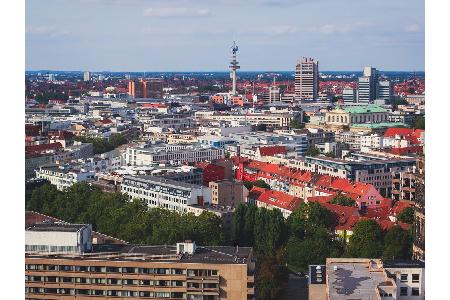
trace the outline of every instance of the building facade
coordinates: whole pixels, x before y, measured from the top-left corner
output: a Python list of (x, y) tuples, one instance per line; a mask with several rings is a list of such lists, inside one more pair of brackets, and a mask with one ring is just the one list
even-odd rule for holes
[(318, 64), (320, 63), (312, 58), (307, 58), (305, 57), (297, 62), (295, 76), (295, 93), (296, 101), (301, 101), (307, 99), (314, 100), (318, 98), (318, 87), (319, 75)]

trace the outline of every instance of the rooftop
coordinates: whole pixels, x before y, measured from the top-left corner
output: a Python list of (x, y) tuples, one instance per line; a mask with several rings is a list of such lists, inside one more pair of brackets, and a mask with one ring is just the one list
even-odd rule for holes
[(186, 183), (165, 178), (147, 175), (129, 176), (128, 175), (124, 177), (124, 181), (123, 181), (125, 184), (125, 180), (133, 180), (140, 181), (146, 183), (154, 183), (166, 186), (170, 186), (180, 188), (191, 189), (202, 188), (202, 186), (193, 184)]
[(26, 231), (47, 232), (77, 232), (84, 228), (85, 227), (90, 226), (86, 224), (79, 224), (57, 223), (41, 223), (39, 224), (34, 224), (26, 226)]
[[(251, 257), (252, 251), (251, 247), (215, 246), (197, 246), (195, 253), (190, 255), (186, 254), (182, 255), (177, 253), (176, 246), (161, 245), (157, 246), (129, 245), (109, 244), (103, 244), (101, 245), (94, 245), (93, 253), (85, 253), (84, 255), (70, 254), (52, 254), (51, 257), (57, 259), (94, 260), (129, 261), (150, 261), (171, 262), (176, 261), (180, 263), (200, 263), (223, 264), (246, 264)], [(27, 254), (26, 258), (45, 258), (49, 255), (40, 254)]]
[(328, 294), (330, 300), (339, 299), (345, 300), (352, 299), (377, 299), (377, 287), (381, 284), (386, 282), (387, 278), (380, 261), (379, 260), (361, 259), (338, 259), (330, 258), (327, 259), (326, 270), (328, 278)]
[(362, 106), (356, 106), (344, 107), (343, 110), (349, 113), (359, 114), (364, 113), (375, 113), (388, 112), (384, 108), (378, 105), (368, 104), (370, 105)]

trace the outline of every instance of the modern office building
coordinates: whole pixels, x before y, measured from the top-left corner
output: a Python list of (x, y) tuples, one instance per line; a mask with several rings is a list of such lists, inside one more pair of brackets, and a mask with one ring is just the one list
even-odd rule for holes
[(358, 78), (358, 98), (357, 103), (372, 103), (376, 99), (377, 95), (378, 74), (376, 69), (372, 67), (365, 67), (363, 71), (363, 76)]
[(89, 71), (85, 71), (83, 75), (83, 80), (86, 82), (91, 80), (91, 75)]
[(343, 89), (343, 93), (342, 95), (344, 103), (348, 104), (352, 103), (356, 103), (357, 99), (357, 89), (353, 88), (345, 88)]
[(154, 246), (107, 244), (95, 245), (91, 252), (82, 254), (75, 253), (65, 254), (34, 252), (26, 253), (25, 262), (25, 299), (130, 299), (180, 299), (195, 300), (200, 299), (207, 300), (230, 299), (254, 299), (255, 293), (254, 281), (255, 265), (252, 248), (244, 247), (210, 246), (206, 247), (196, 246), (195, 242), (187, 241), (172, 246)]
[(161, 177), (149, 176), (124, 176), (121, 186), (121, 192), (128, 195), (130, 201), (134, 199), (141, 199), (150, 207), (159, 207), (184, 213), (187, 212), (187, 205), (202, 205), (207, 203), (211, 203), (211, 192), (210, 188), (199, 185), (190, 184)]
[(314, 100), (318, 98), (318, 92), (319, 72), (318, 68), (319, 62), (311, 58), (307, 58), (305, 57), (297, 62), (295, 76), (295, 89), (296, 101), (310, 100)]
[(128, 94), (134, 98), (162, 98), (163, 94), (164, 80), (161, 78), (151, 78), (147, 79), (140, 79), (130, 80), (128, 84)]
[(385, 102), (388, 104), (393, 100), (393, 85), (391, 81), (387, 80), (383, 81), (379, 81), (378, 84), (378, 92), (377, 99), (381, 99), (386, 101)]

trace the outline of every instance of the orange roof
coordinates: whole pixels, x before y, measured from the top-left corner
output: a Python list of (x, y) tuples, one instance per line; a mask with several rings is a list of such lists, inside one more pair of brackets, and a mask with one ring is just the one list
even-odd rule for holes
[(259, 196), (257, 200), (276, 207), (281, 208), (288, 210), (293, 211), (300, 205), (302, 201), (301, 199), (282, 192), (271, 190), (267, 190)]
[(392, 209), (392, 211), (394, 215), (398, 215), (400, 213), (405, 209), (414, 205), (414, 202), (410, 201), (397, 201), (394, 205)]

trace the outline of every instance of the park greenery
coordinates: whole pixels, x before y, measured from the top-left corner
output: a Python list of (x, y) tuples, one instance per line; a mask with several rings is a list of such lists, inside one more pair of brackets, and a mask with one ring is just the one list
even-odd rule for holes
[[(198, 245), (233, 245), (253, 247), (254, 255), (257, 259), (257, 269), (256, 284), (260, 299), (279, 299), (285, 289), (289, 272), (306, 272), (310, 264), (324, 264), (327, 257), (362, 257), (392, 259), (408, 259), (411, 255), (412, 241), (411, 232), (396, 226), (384, 232), (377, 222), (372, 220), (361, 220), (355, 226), (348, 243), (336, 237), (334, 229), (337, 223), (337, 216), (318, 203), (302, 203), (286, 220), (279, 209), (270, 210), (251, 204), (240, 203), (234, 213), (231, 233), (223, 228), (221, 219), (213, 213), (205, 212), (198, 216), (191, 214), (183, 214), (159, 208), (150, 208), (143, 202), (138, 200), (128, 201), (127, 196), (120, 193), (107, 193), (86, 183), (78, 183), (63, 191), (58, 191), (53, 185), (47, 184), (34, 188), (26, 204), (26, 209), (38, 212), (73, 223), (91, 223), (94, 230), (119, 238), (134, 244), (144, 244), (153, 245), (172, 244), (187, 239), (195, 240)], [(350, 204), (349, 200), (342, 197), (337, 197), (339, 203)]]
[(74, 137), (74, 140), (79, 141), (85, 143), (91, 143), (93, 144), (94, 154), (101, 154), (113, 150), (119, 146), (127, 143), (127, 140), (122, 134), (118, 133), (112, 133), (108, 140), (100, 137), (98, 137), (92, 138), (94, 137), (78, 136)]

